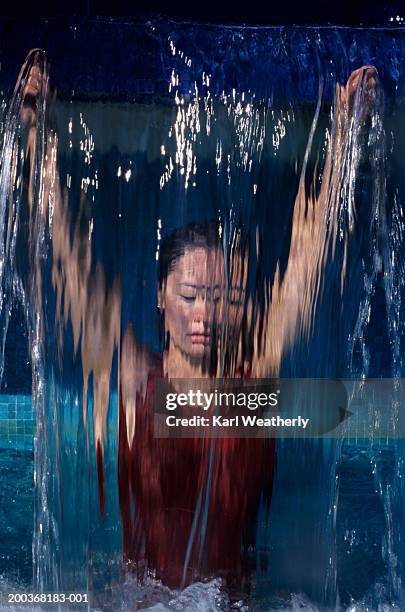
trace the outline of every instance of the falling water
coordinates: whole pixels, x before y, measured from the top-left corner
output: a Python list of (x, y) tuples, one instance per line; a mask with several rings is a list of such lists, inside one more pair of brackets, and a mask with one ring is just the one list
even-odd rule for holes
[[(122, 530), (117, 475), (120, 354), (128, 324), (133, 324), (139, 345), (161, 352), (156, 313), (156, 279), (163, 237), (190, 223), (218, 220), (225, 263), (225, 283), (229, 284), (237, 252), (246, 257), (247, 283), (244, 316), (258, 316), (245, 341), (253, 355), (262, 355), (252, 367), (260, 377), (265, 357), (277, 353), (282, 377), (336, 378), (402, 377), (404, 318), (403, 180), (399, 170), (402, 143), (399, 125), (403, 112), (403, 30), (356, 31), (334, 28), (204, 28), (158, 21), (139, 24), (58, 25), (62, 39), (69, 42), (76, 71), (69, 73), (50, 42), (59, 34), (43, 26), (42, 52), (28, 54), (13, 92), (3, 104), (0, 191), (0, 303), (2, 356), (13, 300), (23, 303), (29, 333), (33, 397), (36, 406), (35, 479), (34, 590), (89, 592), (94, 609), (124, 609), (130, 600), (150, 609), (226, 609), (230, 602), (218, 576), (205, 583), (197, 581), (178, 592), (161, 584), (153, 573), (141, 582), (122, 564)], [(277, 467), (270, 509), (260, 506), (255, 553), (258, 561), (253, 591), (244, 603), (251, 608), (359, 609), (403, 602), (403, 529), (404, 469), (402, 440), (375, 441), (370, 430), (370, 441), (314, 440), (278, 440), (276, 449)], [(385, 525), (379, 553), (386, 573), (371, 585), (366, 581), (359, 602), (351, 603), (342, 568), (346, 560), (338, 540), (347, 477), (343, 467), (353, 456), (367, 459), (375, 486), (374, 502), (383, 505)], [(348, 121), (337, 109), (340, 87), (362, 65), (376, 65), (379, 77), (371, 95), (364, 81), (356, 88)], [(261, 323), (283, 315), (268, 304), (286, 303), (285, 311), (292, 312), (297, 294), (303, 296), (301, 311), (288, 321), (278, 354)], [(26, 81), (35, 62), (44, 78), (37, 100), (36, 128), (30, 131), (22, 119)], [(215, 464), (213, 447), (194, 517), (202, 554), (206, 544), (206, 520)], [(243, 357), (221, 345), (220, 375), (237, 371)], [(105, 71), (97, 70), (94, 52), (105, 32), (118, 44), (110, 54), (101, 49)], [(345, 518), (349, 554), (361, 545), (352, 515)], [(135, 423), (126, 415), (126, 432), (136, 438)], [(48, 80), (47, 41), (53, 54)], [(296, 248), (301, 255), (292, 264), (288, 257)], [(191, 551), (197, 536), (191, 531), (187, 550)], [(223, 318), (221, 342), (227, 325)], [(294, 270), (304, 268), (302, 279)]]

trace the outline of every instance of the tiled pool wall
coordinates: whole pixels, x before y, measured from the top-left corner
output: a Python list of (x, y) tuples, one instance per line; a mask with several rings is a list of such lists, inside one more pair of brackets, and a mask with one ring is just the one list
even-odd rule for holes
[(0, 449), (5, 448), (19, 450), (32, 450), (33, 446), (33, 439), (36, 427), (36, 418), (34, 408), (29, 395), (6, 395), (0, 394)]

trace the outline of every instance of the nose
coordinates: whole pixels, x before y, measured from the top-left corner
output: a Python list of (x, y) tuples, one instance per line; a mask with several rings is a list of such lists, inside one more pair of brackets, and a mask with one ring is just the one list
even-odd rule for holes
[(204, 295), (196, 299), (194, 308), (193, 319), (193, 330), (197, 333), (206, 333), (210, 326), (210, 322), (212, 315), (209, 301), (206, 300)]
[(193, 323), (193, 331), (194, 333), (203, 334), (206, 332), (206, 328), (207, 326), (205, 322), (202, 318), (199, 318), (195, 317)]

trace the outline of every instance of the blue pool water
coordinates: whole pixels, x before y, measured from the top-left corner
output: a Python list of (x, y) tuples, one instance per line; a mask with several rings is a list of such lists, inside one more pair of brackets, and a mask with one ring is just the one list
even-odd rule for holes
[[(337, 470), (340, 482), (339, 505), (336, 528), (337, 558), (339, 582), (338, 587), (343, 609), (351, 610), (350, 606), (356, 603), (356, 610), (374, 609), (375, 601), (379, 600), (381, 604), (390, 605), (390, 570), (383, 558), (382, 549), (389, 544), (385, 541), (386, 519), (381, 499), (376, 489), (376, 482), (369, 451), (366, 444), (351, 445), (346, 443)], [(34, 467), (32, 451), (25, 451), (0, 448), (0, 582), (2, 590), (19, 587), (29, 591), (32, 587), (32, 558)], [(259, 579), (254, 599), (251, 603), (254, 610), (288, 609), (309, 610), (323, 609), (310, 602), (303, 593), (297, 593), (292, 597), (282, 589), (270, 596), (264, 593)], [(207, 610), (210, 597), (212, 606), (218, 598), (216, 610), (224, 609), (216, 583), (208, 587), (201, 585), (200, 590), (194, 585), (195, 595), (190, 588), (182, 598), (204, 597), (205, 607), (200, 610)], [(167, 603), (181, 596), (161, 587), (151, 586), (149, 590), (143, 586), (145, 600)], [(384, 471), (386, 480), (393, 479), (394, 463), (394, 453), (388, 448), (381, 448), (378, 454), (379, 468)], [(138, 585), (127, 583), (122, 588), (142, 591)], [(160, 607), (156, 604), (153, 610), (173, 609)], [(262, 546), (271, 546), (270, 542), (262, 542)], [(308, 564), (308, 558), (302, 564)]]
[(34, 483), (33, 450), (24, 451), (4, 448), (0, 448), (0, 539), (1, 543), (0, 554), (0, 574), (3, 580), (29, 586), (32, 582), (32, 549), (33, 527), (33, 495)]

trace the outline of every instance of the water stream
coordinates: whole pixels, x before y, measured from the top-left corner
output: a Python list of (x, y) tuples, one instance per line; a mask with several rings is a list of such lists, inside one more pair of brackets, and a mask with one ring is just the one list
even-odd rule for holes
[[(243, 299), (227, 302), (244, 324), (241, 334), (229, 326), (229, 313), (220, 320), (218, 375), (233, 376), (248, 362), (253, 373), (294, 378), (404, 378), (404, 129), (404, 29), (268, 28), (206, 26), (157, 20), (144, 23), (100, 21), (42, 23), (35, 33), (30, 25), (23, 26), (28, 47), (44, 49), (24, 57), (5, 24), (0, 24), (5, 40), (1, 60), (12, 57), (2, 75), (0, 202), (0, 373), (2, 377), (8, 324), (17, 303), (23, 308), (28, 338), (37, 426), (34, 442), (34, 482), (33, 591), (90, 593), (91, 610), (237, 610), (380, 610), (404, 608), (404, 439), (381, 440), (370, 431), (354, 439), (349, 425), (348, 439), (278, 440), (271, 504), (261, 501), (248, 556), (255, 569), (248, 594), (227, 589), (221, 574), (186, 580), (188, 564), (199, 541), (199, 561), (210, 555), (210, 499), (220, 499), (222, 485), (217, 483), (218, 448), (212, 443), (187, 542), (182, 585), (164, 585), (152, 566), (142, 578), (123, 562), (123, 551), (132, 550), (123, 518), (121, 423), (125, 422), (127, 437), (136, 436), (135, 420), (119, 408), (125, 370), (126, 333), (133, 328), (140, 351), (131, 366), (135, 372), (146, 353), (161, 356), (166, 341), (159, 322), (158, 276), (168, 235), (191, 224), (218, 224), (226, 296), (231, 294), (235, 274), (242, 268)], [(35, 98), (25, 96), (34, 65), (41, 76)], [(403, 405), (393, 402), (389, 413), (395, 429)], [(137, 496), (128, 500), (129, 517), (137, 516)], [(35, 108), (35, 123), (23, 116), (26, 108)], [(352, 73), (363, 66), (375, 66), (357, 76)], [(70, 49), (69, 62), (57, 47)], [(0, 589), (11, 588), (6, 575)]]

